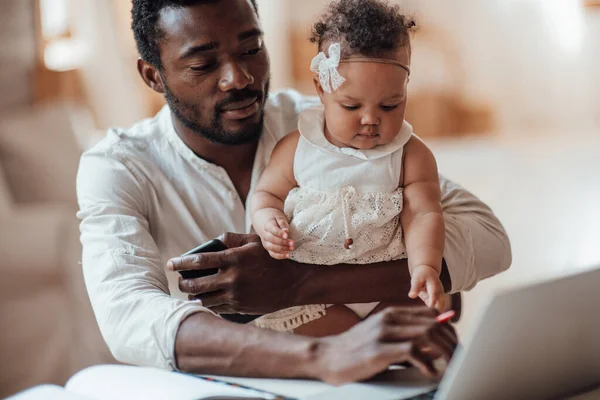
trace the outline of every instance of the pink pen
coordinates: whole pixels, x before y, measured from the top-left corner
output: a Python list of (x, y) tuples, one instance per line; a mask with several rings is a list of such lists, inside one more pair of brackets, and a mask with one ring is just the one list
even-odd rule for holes
[(457, 313), (453, 310), (450, 310), (446, 312), (441, 314), (436, 317), (436, 322), (441, 323), (445, 323), (451, 320), (456, 314)]

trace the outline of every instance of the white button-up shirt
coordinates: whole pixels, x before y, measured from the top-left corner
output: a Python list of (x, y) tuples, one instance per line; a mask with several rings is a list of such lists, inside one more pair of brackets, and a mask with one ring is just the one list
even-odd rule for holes
[[(227, 232), (249, 233), (251, 226), (247, 204), (243, 204), (225, 170), (198, 157), (185, 145), (174, 129), (169, 108), (165, 106), (154, 118), (142, 121), (127, 130), (111, 129), (101, 142), (82, 156), (77, 181), (84, 276), (91, 301), (103, 336), (115, 357), (122, 362), (175, 369), (174, 347), (177, 330), (183, 319), (196, 312), (211, 312), (199, 303), (187, 301), (187, 296), (179, 291), (177, 273), (165, 270), (167, 261), (204, 242)], [(469, 289), (480, 280), (507, 269), (511, 261), (510, 245), (502, 226), (489, 209), (472, 195), (441, 177), (444, 214), (447, 232), (445, 255), (454, 291)], [(299, 112), (318, 103), (318, 98), (304, 97), (295, 91), (287, 90), (270, 96), (265, 108), (265, 123), (255, 159), (249, 198), (277, 142), (287, 133), (296, 130)]]

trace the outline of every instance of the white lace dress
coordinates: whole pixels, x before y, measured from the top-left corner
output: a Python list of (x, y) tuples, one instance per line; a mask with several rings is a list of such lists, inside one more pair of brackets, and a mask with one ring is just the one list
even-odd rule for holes
[[(307, 110), (300, 115), (299, 124), (300, 137), (294, 158), (294, 173), (298, 186), (290, 192), (285, 202), (284, 210), (290, 222), (290, 236), (296, 244), (290, 258), (298, 262), (322, 265), (331, 265), (343, 263), (364, 264), (394, 260), (406, 257), (402, 230), (399, 219), (403, 204), (402, 189), (399, 185), (401, 176), (403, 148), (412, 135), (412, 128), (406, 121), (392, 143), (367, 150), (335, 147), (324, 136), (324, 110), (320, 107)], [(264, 316), (254, 321), (255, 325), (280, 331), (290, 331), (303, 324), (325, 315), (327, 305), (309, 305), (289, 308)], [(363, 318), (375, 308), (378, 303), (346, 305)]]

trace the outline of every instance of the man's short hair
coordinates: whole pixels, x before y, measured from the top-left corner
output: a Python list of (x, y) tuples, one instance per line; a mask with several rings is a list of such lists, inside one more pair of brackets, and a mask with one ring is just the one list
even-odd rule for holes
[[(159, 16), (161, 11), (165, 8), (179, 8), (197, 5), (207, 3), (215, 3), (221, 0), (132, 0), (132, 27), (137, 47), (141, 57), (149, 63), (158, 68), (162, 68), (159, 48), (158, 43), (164, 34), (158, 25)], [(250, 0), (256, 12), (258, 13), (258, 8), (255, 0)]]

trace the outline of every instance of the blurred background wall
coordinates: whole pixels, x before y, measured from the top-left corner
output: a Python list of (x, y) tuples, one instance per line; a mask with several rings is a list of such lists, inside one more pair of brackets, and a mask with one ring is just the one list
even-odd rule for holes
[[(406, 12), (414, 16), (419, 28), (413, 39), (413, 62), (407, 119), (434, 150), (442, 173), (472, 191), (492, 207), (507, 229), (513, 245), (513, 266), (507, 273), (485, 281), (464, 296), (464, 313), (458, 328), (466, 341), (473, 321), (487, 297), (497, 290), (568, 274), (600, 264), (600, 0), (395, 0)], [(112, 362), (96, 326), (82, 282), (76, 213), (75, 178), (80, 153), (101, 138), (109, 126), (127, 126), (158, 111), (165, 101), (146, 87), (136, 73), (137, 52), (130, 27), (130, 2), (126, 0), (0, 0), (0, 274), (0, 397), (42, 382), (62, 383), (77, 370), (92, 364)], [(317, 49), (307, 41), (311, 25), (329, 0), (258, 0), (266, 40), (271, 56), (273, 90), (291, 86), (307, 94), (313, 94), (309, 64)]]
[[(528, 129), (528, 134), (566, 129), (592, 130), (600, 124), (599, 97), (600, 73), (600, 12), (595, 0), (490, 0), (475, 2), (468, 0), (419, 2), (414, 0), (395, 0), (407, 14), (413, 15), (420, 29), (413, 38), (414, 55), (411, 82), (409, 119), (422, 136), (433, 136), (495, 133), (509, 135)], [(122, 0), (42, 0), (17, 2), (6, 0), (15, 16), (10, 22), (20, 34), (18, 40), (2, 45), (9, 58), (19, 57), (19, 63), (28, 63), (28, 70), (11, 63), (13, 69), (19, 69), (19, 79), (8, 79), (22, 93), (16, 98), (27, 99), (27, 89), (34, 89), (38, 102), (60, 97), (82, 101), (91, 112), (97, 128), (104, 129), (111, 125), (128, 125), (142, 117), (152, 115), (162, 104), (162, 99), (143, 86), (135, 68), (136, 50), (130, 28), (130, 3)], [(313, 93), (308, 65), (316, 50), (307, 40), (313, 22), (329, 0), (258, 0), (261, 17), (272, 59), (273, 90), (292, 86), (308, 94)], [(26, 80), (27, 71), (38, 73), (36, 87)], [(36, 18), (36, 3), (41, 5), (42, 13)]]

